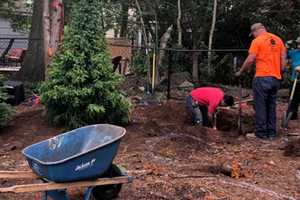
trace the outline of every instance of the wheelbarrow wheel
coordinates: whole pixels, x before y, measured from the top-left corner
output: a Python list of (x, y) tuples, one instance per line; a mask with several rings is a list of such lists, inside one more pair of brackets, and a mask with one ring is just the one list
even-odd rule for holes
[[(121, 190), (122, 186), (122, 184), (113, 184), (115, 185), (110, 185), (100, 186), (94, 187), (92, 191), (92, 197), (96, 200), (109, 200), (117, 198)], [(112, 178), (113, 177), (121, 176), (123, 175), (121, 170), (116, 165), (112, 165), (112, 167), (108, 171), (105, 177), (107, 178), (108, 177)]]
[(117, 185), (102, 186), (98, 186), (93, 189), (92, 194), (92, 199), (99, 200), (111, 200), (117, 198), (121, 190), (122, 186), (122, 184), (115, 184)]

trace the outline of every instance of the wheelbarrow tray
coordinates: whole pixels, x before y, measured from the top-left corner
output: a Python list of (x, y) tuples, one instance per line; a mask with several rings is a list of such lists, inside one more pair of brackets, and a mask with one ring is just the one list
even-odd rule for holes
[(39, 176), (50, 181), (57, 182), (69, 182), (93, 179), (100, 177), (109, 169), (116, 154), (120, 143), (121, 138), (125, 135), (126, 130), (124, 128), (112, 125), (104, 124), (97, 125), (93, 125), (80, 128), (57, 136), (32, 145), (24, 149), (23, 152), (28, 162), (31, 169)]

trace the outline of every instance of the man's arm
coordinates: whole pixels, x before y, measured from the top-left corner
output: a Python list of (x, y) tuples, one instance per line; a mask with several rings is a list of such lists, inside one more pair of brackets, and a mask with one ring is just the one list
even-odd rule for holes
[(217, 108), (220, 104), (220, 102), (214, 101), (210, 102), (210, 103), (208, 107), (208, 120), (212, 123), (213, 127), (213, 129), (216, 129), (216, 122), (215, 124), (216, 116), (216, 112)]
[(234, 75), (239, 76), (244, 72), (244, 71), (249, 70), (250, 67), (254, 64), (256, 57), (256, 55), (251, 53), (250, 53), (247, 58), (244, 62), (240, 70)]
[(285, 48), (284, 48), (281, 54), (281, 72), (284, 72), (285, 68), (287, 65), (287, 52)]
[(287, 55), (285, 50), (281, 55), (281, 72), (283, 73), (284, 72), (287, 65)]

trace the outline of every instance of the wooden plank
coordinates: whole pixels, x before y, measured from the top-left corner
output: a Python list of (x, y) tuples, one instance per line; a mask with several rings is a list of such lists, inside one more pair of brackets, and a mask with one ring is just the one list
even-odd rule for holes
[(34, 173), (35, 172), (29, 171), (0, 171), (0, 179), (34, 179), (41, 178)]
[[(254, 101), (254, 99), (252, 98), (247, 99), (241, 100), (241, 103), (248, 103)], [(234, 103), (237, 105), (238, 103), (239, 102)]]
[(55, 182), (48, 183), (34, 184), (18, 185), (10, 187), (4, 188), (0, 188), (0, 193), (27, 193), (44, 191), (59, 190), (75, 188), (89, 187), (92, 186), (108, 185), (119, 184), (128, 183), (132, 182), (132, 177), (124, 176), (122, 177), (106, 178), (102, 178), (92, 181), (84, 181), (65, 183), (53, 183)]
[[(233, 106), (231, 107), (226, 106), (228, 107), (225, 106), (220, 106), (216, 109), (223, 110), (227, 110), (234, 109), (238, 108), (239, 104), (239, 102), (235, 102)], [(252, 98), (247, 99), (241, 100), (241, 103), (249, 103), (254, 101), (254, 99)]]

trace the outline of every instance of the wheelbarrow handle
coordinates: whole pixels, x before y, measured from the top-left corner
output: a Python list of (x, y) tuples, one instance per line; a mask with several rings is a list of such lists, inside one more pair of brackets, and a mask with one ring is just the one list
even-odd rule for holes
[(78, 188), (95, 186), (106, 185), (110, 185), (128, 183), (132, 182), (132, 177), (128, 176), (121, 176), (123, 177), (105, 178), (100, 178), (96, 180), (86, 181), (82, 181), (66, 183), (53, 183), (55, 182), (45, 183), (31, 184), (19, 185), (11, 186), (13, 187), (0, 188), (0, 193), (24, 193), (39, 192), (44, 191), (61, 190), (65, 189)]
[(294, 80), (292, 89), (290, 97), (290, 101), (292, 101), (294, 96), (295, 91), (298, 80), (298, 77), (299, 73), (297, 70), (296, 73), (295, 80)]

